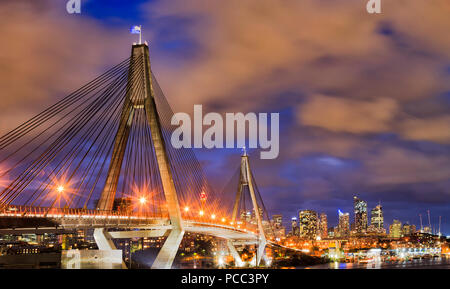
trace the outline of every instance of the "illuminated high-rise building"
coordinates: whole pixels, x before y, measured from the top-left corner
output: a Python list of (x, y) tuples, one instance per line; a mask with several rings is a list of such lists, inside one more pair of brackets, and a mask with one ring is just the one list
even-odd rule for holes
[(339, 210), (338, 209), (339, 216), (339, 220), (338, 229), (339, 237), (343, 238), (347, 238), (350, 234), (349, 217), (349, 213), (343, 213)]
[(285, 228), (282, 224), (282, 215), (274, 215), (273, 214), (271, 224), (272, 222), (272, 227), (274, 235), (275, 238), (280, 239), (285, 237)]
[(326, 238), (328, 235), (328, 228), (327, 215), (325, 213), (321, 213), (320, 216), (319, 224), (320, 236), (322, 238)]
[(301, 238), (312, 239), (316, 239), (318, 231), (318, 219), (317, 214), (315, 211), (309, 210), (303, 210), (299, 212), (299, 235)]
[(414, 225), (410, 225), (407, 221), (404, 225), (403, 223), (402, 230), (402, 236), (409, 236), (413, 234), (414, 232), (415, 234), (415, 227)]
[(291, 231), (293, 236), (298, 236), (299, 234), (299, 226), (298, 228), (297, 218), (295, 217), (294, 216), (291, 220)]
[(274, 227), (276, 227), (277, 228), (282, 226), (282, 215), (274, 215), (272, 216), (272, 220)]
[(383, 215), (382, 206), (381, 205), (377, 205), (376, 207), (371, 210), (371, 226), (377, 230), (381, 232), (384, 227), (384, 219)]
[(393, 220), (393, 223), (390, 225), (389, 230), (389, 236), (392, 238), (400, 238), (402, 235), (402, 225), (401, 221), (397, 220)]
[(355, 224), (355, 229), (356, 233), (364, 233), (367, 231), (368, 221), (367, 206), (367, 202), (364, 201), (355, 196), (354, 197), (354, 204)]

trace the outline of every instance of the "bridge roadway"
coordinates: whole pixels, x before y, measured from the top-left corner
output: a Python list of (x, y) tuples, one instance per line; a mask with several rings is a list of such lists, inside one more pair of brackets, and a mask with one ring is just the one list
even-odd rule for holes
[[(3, 226), (0, 227), (0, 234), (6, 234), (47, 233), (52, 233), (73, 232), (79, 229), (84, 229), (107, 228), (111, 235), (115, 238), (146, 237), (157, 237), (164, 236), (172, 227), (168, 218), (149, 216), (131, 216), (115, 214), (103, 214), (91, 211), (84, 210), (61, 212), (47, 212), (40, 209), (36, 211), (30, 210), (23, 212), (20, 210), (11, 210), (0, 212), (0, 220), (3, 220)], [(233, 226), (221, 223), (206, 222), (202, 220), (185, 220), (183, 222), (183, 227), (185, 232), (203, 234), (231, 240), (235, 240), (247, 244), (256, 244), (258, 240), (258, 236), (255, 232), (245, 229), (239, 229)], [(5, 227), (5, 223), (11, 224), (11, 227)]]

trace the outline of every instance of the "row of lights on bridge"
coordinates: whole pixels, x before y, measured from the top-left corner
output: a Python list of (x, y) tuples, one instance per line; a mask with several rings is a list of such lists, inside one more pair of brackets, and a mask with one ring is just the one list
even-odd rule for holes
[[(199, 216), (203, 217), (205, 213), (204, 210), (200, 210), (199, 212)], [(185, 213), (189, 212), (190, 208), (187, 206), (185, 207), (184, 208), (184, 212), (187, 212)], [(212, 220), (215, 220), (216, 219), (216, 215), (214, 214), (212, 214), (211, 217)], [(224, 222), (227, 220), (224, 218), (222, 218), (221, 221)]]
[[(57, 187), (57, 192), (60, 194), (62, 194), (65, 190), (64, 186), (61, 185)], [(140, 197), (139, 199), (139, 203), (142, 205), (144, 205), (147, 201), (148, 200), (144, 197)], [(202, 218), (203, 217), (205, 213), (202, 209), (201, 211), (200, 209), (199, 214)], [(184, 206), (184, 212), (189, 212), (190, 208), (186, 206), (185, 208)], [(216, 215), (214, 214), (212, 214), (211, 217), (212, 220), (214, 220), (216, 219)], [(223, 218), (220, 220), (224, 223), (226, 220), (227, 219)], [(229, 224), (233, 224), (232, 222)]]

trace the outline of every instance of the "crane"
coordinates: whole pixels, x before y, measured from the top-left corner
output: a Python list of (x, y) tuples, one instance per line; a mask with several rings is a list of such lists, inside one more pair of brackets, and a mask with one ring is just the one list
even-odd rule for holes
[(419, 214), (420, 222), (420, 231), (422, 234), (423, 230), (422, 217), (422, 216), (423, 215)]
[(441, 234), (441, 216), (439, 216), (439, 228), (438, 235), (440, 238)]

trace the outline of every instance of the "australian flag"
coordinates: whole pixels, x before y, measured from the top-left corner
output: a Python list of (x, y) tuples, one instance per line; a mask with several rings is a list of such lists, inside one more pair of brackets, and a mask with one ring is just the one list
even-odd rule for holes
[(141, 32), (141, 27), (139, 26), (132, 26), (130, 29), (130, 33), (133, 34), (140, 34)]

